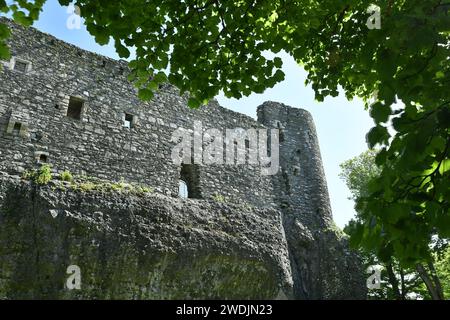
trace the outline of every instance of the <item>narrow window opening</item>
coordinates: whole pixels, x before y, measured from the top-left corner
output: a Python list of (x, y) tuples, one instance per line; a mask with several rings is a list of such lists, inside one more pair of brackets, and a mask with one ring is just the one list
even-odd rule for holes
[(67, 112), (67, 116), (73, 119), (80, 120), (81, 120), (81, 116), (84, 104), (84, 101), (80, 99), (72, 97), (71, 97), (69, 101), (69, 104)]
[(15, 122), (13, 129), (13, 135), (19, 135), (21, 131), (22, 127), (22, 124), (18, 122)]
[(233, 158), (234, 163), (238, 160), (238, 156), (239, 150), (238, 142), (236, 141), (233, 142), (234, 154), (234, 160)]
[(134, 116), (131, 114), (125, 113), (124, 118), (124, 120), (123, 127), (128, 128), (132, 128), (134, 125)]
[(285, 140), (284, 132), (282, 128), (281, 129), (281, 125), (280, 122), (277, 122), (277, 127), (279, 131), (279, 139), (280, 143), (283, 143)]
[[(187, 198), (194, 199), (200, 199), (201, 197), (200, 191), (199, 176), (199, 170), (197, 165), (187, 164), (183, 164), (181, 168), (180, 177), (180, 188), (182, 187), (181, 182), (184, 182), (186, 186), (185, 193), (187, 194)], [(180, 197), (184, 197), (182, 195), (180, 189)]]
[(290, 184), (289, 177), (286, 171), (283, 168), (282, 172), (282, 176), (284, 181), (285, 189), (285, 190), (287, 194), (291, 194), (291, 189)]
[(250, 141), (249, 139), (245, 139), (245, 150), (246, 154), (245, 152), (246, 161), (247, 163), (250, 159), (250, 151), (251, 153), (250, 146)]

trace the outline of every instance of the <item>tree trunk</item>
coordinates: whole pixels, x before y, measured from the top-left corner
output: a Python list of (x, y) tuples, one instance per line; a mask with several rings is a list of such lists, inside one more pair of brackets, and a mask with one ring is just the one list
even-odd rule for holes
[(401, 296), (402, 300), (406, 300), (407, 291), (405, 281), (405, 276), (404, 269), (402, 268), (400, 268), (400, 272), (401, 288)]
[(440, 300), (445, 300), (445, 298), (443, 290), (440, 279), (439, 278), (433, 263), (429, 261), (428, 265), (430, 270), (430, 272), (434, 281), (435, 286), (440, 298)]
[(419, 274), (421, 278), (424, 282), (426, 286), (428, 291), (430, 294), (433, 300), (442, 300), (443, 298), (443, 294), (439, 292), (439, 288), (436, 287), (436, 285), (433, 280), (429, 275), (428, 273), (422, 264), (416, 264), (416, 269)]
[(390, 284), (391, 284), (394, 295), (396, 300), (402, 300), (402, 297), (399, 290), (399, 284), (397, 279), (393, 270), (393, 267), (391, 263), (387, 264), (386, 268), (388, 275)]

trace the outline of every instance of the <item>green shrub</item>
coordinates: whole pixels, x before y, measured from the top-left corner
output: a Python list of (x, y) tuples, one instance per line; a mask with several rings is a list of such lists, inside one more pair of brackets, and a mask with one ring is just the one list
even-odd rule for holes
[(41, 166), (41, 167), (36, 173), (34, 176), (34, 182), (40, 185), (45, 185), (49, 183), (52, 179), (51, 167), (47, 164), (45, 164)]
[(60, 179), (63, 181), (68, 182), (72, 182), (73, 180), (73, 176), (70, 171), (66, 171), (68, 170), (64, 171), (60, 174)]

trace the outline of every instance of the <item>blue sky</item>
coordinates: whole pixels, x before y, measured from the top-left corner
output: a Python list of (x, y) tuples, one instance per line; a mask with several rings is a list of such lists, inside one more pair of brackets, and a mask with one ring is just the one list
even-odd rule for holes
[[(374, 124), (364, 108), (361, 100), (348, 101), (343, 94), (336, 98), (329, 98), (320, 103), (315, 101), (313, 89), (305, 86), (306, 72), (296, 64), (294, 60), (287, 55), (282, 55), (286, 77), (285, 81), (261, 94), (255, 94), (239, 100), (229, 99), (222, 96), (217, 97), (221, 105), (230, 109), (256, 117), (256, 110), (257, 106), (268, 100), (281, 102), (291, 106), (306, 109), (312, 113), (317, 128), (321, 149), (332, 205), (334, 218), (339, 227), (343, 227), (354, 214), (353, 202), (348, 200), (349, 192), (345, 185), (338, 176), (340, 172), (339, 164), (367, 150), (367, 145), (365, 141), (365, 135)], [(67, 20), (71, 15), (66, 8), (59, 5), (56, 0), (48, 0), (40, 19), (34, 26), (40, 30), (51, 34), (60, 39), (88, 50), (114, 58), (118, 58), (112, 46), (99, 46), (82, 25), (80, 29), (67, 29)]]

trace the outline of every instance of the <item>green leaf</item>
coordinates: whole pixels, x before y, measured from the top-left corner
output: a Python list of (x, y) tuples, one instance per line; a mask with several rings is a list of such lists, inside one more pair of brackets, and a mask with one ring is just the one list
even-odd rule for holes
[(153, 80), (158, 83), (163, 83), (167, 81), (167, 77), (165, 73), (163, 72), (159, 72), (159, 73), (155, 75)]
[(193, 97), (190, 97), (188, 101), (188, 106), (193, 109), (195, 109), (201, 106), (201, 101), (200, 101), (197, 99)]
[(273, 61), (274, 62), (274, 66), (277, 68), (282, 68), (283, 64), (283, 62), (281, 58), (277, 57), (275, 57)]
[(137, 60), (133, 60), (128, 63), (130, 64), (128, 64), (130, 69), (136, 69), (138, 66), (138, 62)]
[(115, 45), (116, 51), (118, 54), (120, 58), (124, 58), (125, 59), (129, 57), (130, 55), (130, 51), (124, 46), (119, 42), (121, 41), (116, 41)]
[(371, 108), (370, 116), (374, 119), (377, 124), (387, 122), (392, 111), (390, 107), (390, 106), (384, 104), (380, 102), (376, 102), (378, 103), (373, 104)]
[(376, 165), (381, 166), (383, 166), (387, 160), (388, 152), (387, 153), (386, 149), (382, 149), (376, 156), (375, 161)]
[(438, 71), (437, 73), (436, 71), (435, 77), (436, 79), (440, 79), (445, 77), (445, 73), (442, 71)]
[(96, 42), (101, 45), (107, 45), (110, 41), (110, 35), (107, 30), (106, 28), (96, 27), (95, 27), (90, 30), (90, 31), (95, 37)]
[(13, 18), (16, 22), (25, 26), (30, 26), (31, 24), (31, 23), (30, 19), (26, 16), (24, 12), (20, 11), (15, 11), (13, 14)]
[(138, 97), (142, 100), (144, 101), (148, 101), (152, 99), (154, 97), (154, 93), (150, 89), (144, 88), (140, 89), (139, 89), (138, 93)]
[(387, 143), (389, 138), (389, 134), (387, 128), (379, 125), (377, 125), (377, 126), (371, 129), (367, 135), (366, 138), (368, 144), (370, 149), (374, 148), (377, 144), (382, 144)]
[(0, 24), (0, 40), (5, 39), (9, 37), (10, 37), (11, 32), (10, 32), (9, 28), (5, 25), (4, 24)]

